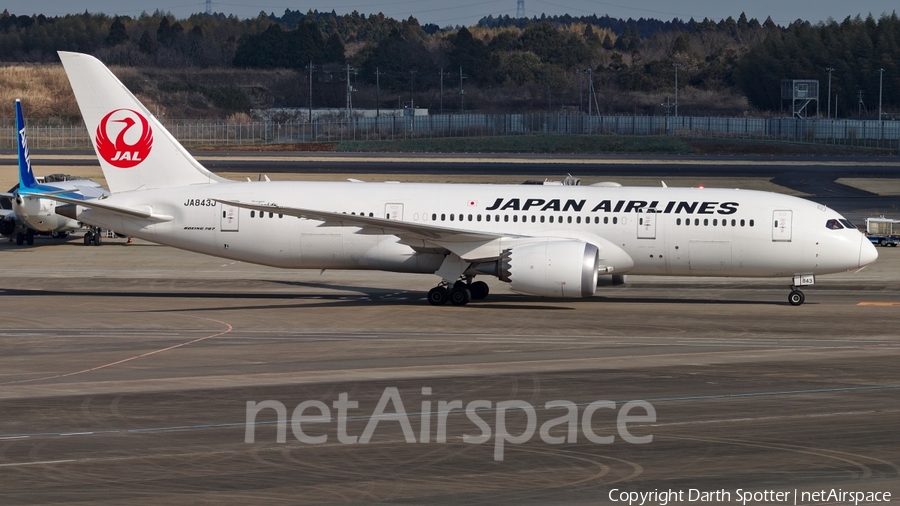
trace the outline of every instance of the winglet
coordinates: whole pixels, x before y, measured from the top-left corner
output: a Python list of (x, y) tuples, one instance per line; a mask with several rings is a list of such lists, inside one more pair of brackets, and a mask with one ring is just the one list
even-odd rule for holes
[(33, 173), (27, 143), (24, 119), (21, 106), (21, 102), (17, 98), (16, 103), (16, 123), (18, 143), (19, 188), (35, 188), (38, 184)]

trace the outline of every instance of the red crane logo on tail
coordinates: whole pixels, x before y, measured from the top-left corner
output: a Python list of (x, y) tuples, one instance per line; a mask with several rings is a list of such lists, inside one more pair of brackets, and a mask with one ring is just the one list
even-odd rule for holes
[[(146, 118), (141, 114), (133, 110), (124, 108), (111, 111), (102, 118), (96, 132), (95, 142), (99, 155), (107, 162), (115, 167), (125, 169), (134, 167), (146, 159), (151, 149), (153, 141), (152, 131)], [(134, 127), (139, 124), (140, 129)]]

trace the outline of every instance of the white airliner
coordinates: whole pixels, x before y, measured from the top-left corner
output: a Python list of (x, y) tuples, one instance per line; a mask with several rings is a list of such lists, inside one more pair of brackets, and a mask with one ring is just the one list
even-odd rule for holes
[(488, 294), (487, 284), (471, 280), (477, 275), (496, 276), (517, 292), (548, 297), (581, 298), (595, 294), (600, 274), (620, 277), (627, 274), (783, 278), (791, 281), (790, 304), (801, 305), (805, 296), (796, 287), (813, 283), (817, 275), (860, 269), (878, 258), (874, 246), (849, 222), (836, 212), (808, 200), (767, 192), (701, 188), (366, 183), (352, 182), (230, 182), (211, 173), (198, 163), (100, 61), (88, 55), (59, 52), (112, 193), (109, 198), (81, 203), (61, 196), (57, 199), (73, 205), (58, 211), (85, 222), (158, 243), (211, 255), (283, 268), (360, 269), (436, 274), (442, 282), (428, 293), (430, 303), (463, 305)]
[[(1, 194), (11, 199), (13, 213), (5, 218), (3, 225), (3, 235), (15, 234), (18, 246), (24, 244), (33, 245), (35, 232), (49, 232), (64, 238), (68, 232), (82, 228), (82, 224), (75, 219), (56, 214), (54, 210), (58, 201), (46, 198), (46, 194), (56, 194), (76, 200), (100, 198), (109, 194), (101, 185), (93, 181), (80, 179), (47, 183), (39, 183), (33, 173), (28, 147), (23, 113), (20, 100), (16, 100), (16, 119), (17, 123), (19, 183), (10, 193)], [(85, 236), (85, 243), (100, 244), (100, 235), (89, 232)]]

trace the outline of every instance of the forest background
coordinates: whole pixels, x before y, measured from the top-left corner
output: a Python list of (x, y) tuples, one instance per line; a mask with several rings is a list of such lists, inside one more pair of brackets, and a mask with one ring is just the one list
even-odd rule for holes
[(852, 17), (813, 24), (801, 19), (784, 26), (739, 15), (719, 21), (697, 20), (616, 19), (605, 16), (484, 17), (474, 27), (421, 25), (414, 17), (400, 21), (380, 15), (287, 11), (280, 15), (262, 13), (250, 20), (219, 14), (197, 14), (181, 20), (161, 11), (132, 18), (89, 13), (61, 16), (0, 14), (0, 114), (11, 118), (14, 98), (23, 99), (29, 116), (67, 123), (81, 120), (56, 53), (57, 49), (90, 53), (103, 60), (150, 109), (169, 118), (248, 118), (252, 108), (345, 108), (349, 81), (354, 108), (428, 108), (431, 114), (468, 112), (588, 114), (616, 114), (671, 115), (677, 71), (679, 115), (703, 116), (781, 116), (781, 79), (818, 79), (824, 117), (828, 75), (831, 68), (831, 98), (838, 104), (832, 114), (838, 117), (877, 117), (879, 90), (889, 119), (900, 113), (900, 21), (895, 13)]

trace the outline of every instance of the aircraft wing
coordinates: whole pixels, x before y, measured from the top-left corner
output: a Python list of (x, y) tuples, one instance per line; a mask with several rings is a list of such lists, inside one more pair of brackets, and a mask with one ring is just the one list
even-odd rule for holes
[(149, 210), (125, 207), (105, 203), (98, 199), (86, 200), (74, 199), (57, 195), (47, 194), (41, 194), (41, 197), (60, 202), (85, 207), (85, 208), (96, 209), (116, 214), (162, 222), (174, 220), (172, 216), (166, 215), (156, 214)]
[(500, 238), (513, 236), (482, 232), (455, 229), (432, 225), (365, 216), (274, 205), (258, 205), (219, 199), (212, 199), (226, 205), (270, 213), (284, 214), (324, 222), (322, 226), (341, 227), (361, 227), (364, 233), (373, 233), (395, 235), (408, 244), (414, 245), (417, 240), (421, 246), (427, 243), (445, 248), (464, 258), (480, 257), (486, 251), (483, 247), (492, 244), (499, 244)]

